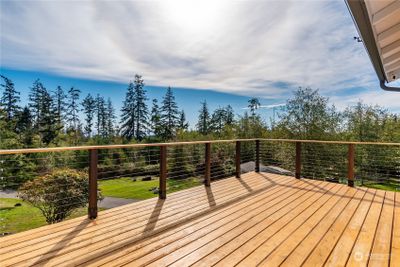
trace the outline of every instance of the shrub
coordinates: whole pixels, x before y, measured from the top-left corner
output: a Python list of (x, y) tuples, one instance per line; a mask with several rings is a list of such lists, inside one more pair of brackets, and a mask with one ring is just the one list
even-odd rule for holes
[[(88, 175), (84, 172), (68, 169), (59, 169), (61, 170), (56, 170), (51, 173), (37, 178), (22, 185), (19, 190), (19, 197), (41, 210), (48, 224), (50, 224), (62, 221), (72, 213), (76, 209), (80, 207), (84, 207), (88, 202), (89, 189), (88, 186)], [(97, 197), (101, 199), (101, 193)]]

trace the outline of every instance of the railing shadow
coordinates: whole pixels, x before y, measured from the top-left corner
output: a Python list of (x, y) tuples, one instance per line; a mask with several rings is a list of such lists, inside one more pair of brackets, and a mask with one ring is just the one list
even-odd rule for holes
[(205, 186), (206, 194), (207, 194), (208, 202), (210, 207), (214, 207), (216, 206), (215, 197), (214, 199), (214, 194), (213, 194), (211, 186)]
[(85, 229), (85, 227), (91, 224), (95, 224), (97, 222), (87, 219), (85, 219), (75, 227), (73, 229), (70, 233), (65, 235), (62, 240), (61, 240), (54, 245), (54, 246), (49, 249), (47, 253), (42, 254), (40, 258), (36, 261), (29, 266), (32, 266), (40, 265), (42, 266), (49, 262), (55, 256), (62, 250), (72, 241), (74, 237), (78, 236), (81, 231)]
[(166, 200), (164, 199), (157, 199), (157, 202), (151, 214), (145, 227), (143, 231), (143, 233), (149, 232), (154, 230), (156, 226), (158, 220), (162, 210), (162, 208)]
[[(306, 178), (302, 178), (297, 180), (300, 181), (312, 187), (312, 189), (307, 189), (307, 191), (325, 193), (328, 195), (339, 196), (342, 198), (350, 198), (359, 199), (357, 198), (335, 193), (331, 191), (331, 188), (326, 188), (319, 185), (311, 182)], [(289, 185), (281, 183), (278, 183), (279, 186), (292, 188), (293, 189), (297, 189), (304, 190), (304, 188), (301, 188), (297, 186)], [(365, 194), (369, 195), (367, 194), (375, 195), (374, 191), (368, 190), (365, 188), (356, 188), (359, 190), (366, 190)], [(316, 181), (320, 181), (321, 183), (338, 184), (325, 181), (320, 180), (316, 180)], [(267, 177), (264, 172), (259, 174), (262, 176)], [(343, 184), (339, 184), (337, 185), (348, 186), (344, 184)], [(294, 176), (293, 179), (297, 179)], [(357, 189), (355, 188), (354, 188), (352, 189)], [(350, 186), (349, 189), (351, 188)]]
[(241, 178), (237, 178), (237, 179), (244, 188), (249, 192), (253, 192), (253, 189)]

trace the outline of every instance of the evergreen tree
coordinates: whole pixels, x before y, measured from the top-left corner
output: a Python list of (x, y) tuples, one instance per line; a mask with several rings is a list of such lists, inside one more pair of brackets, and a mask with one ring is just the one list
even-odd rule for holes
[(107, 127), (107, 112), (106, 105), (105, 101), (103, 97), (99, 95), (97, 95), (96, 100), (96, 110), (97, 120), (96, 125), (97, 131), (97, 135), (104, 137), (107, 135), (107, 131), (106, 133)]
[(14, 83), (8, 78), (2, 75), (0, 75), (1, 79), (2, 78), (4, 82), (5, 83), (0, 85), (3, 89), (3, 93), (1, 98), (0, 101), (0, 107), (4, 109), (6, 115), (5, 116), (6, 121), (11, 121), (16, 114), (17, 114), (20, 109), (19, 105), (18, 104), (20, 100), (19, 94), (21, 94), (15, 90)]
[(41, 97), (40, 108), (40, 115), (38, 123), (38, 127), (42, 142), (47, 145), (51, 143), (57, 136), (60, 129), (57, 123), (57, 119), (56, 108), (54, 104), (51, 96), (47, 90), (44, 90)]
[(92, 136), (93, 129), (94, 117), (96, 109), (96, 102), (94, 98), (89, 94), (83, 99), (82, 106), (83, 107), (82, 111), (84, 112), (85, 116), (85, 120), (86, 124), (84, 128), (84, 130), (86, 134), (89, 138)]
[(200, 111), (199, 109), (199, 113), (198, 122), (196, 126), (200, 134), (206, 135), (209, 133), (210, 127), (210, 116), (208, 108), (206, 101), (205, 101), (200, 104), (202, 105)]
[(67, 120), (69, 124), (70, 129), (74, 131), (77, 135), (79, 129), (78, 128), (80, 123), (79, 120), (79, 100), (80, 90), (73, 87), (72, 86), (68, 92), (68, 97), (67, 116)]
[(106, 130), (108, 138), (109, 137), (114, 135), (114, 126), (116, 117), (115, 114), (115, 110), (112, 104), (112, 102), (110, 98), (108, 98), (107, 103), (106, 121), (107, 123)]
[(234, 124), (235, 120), (234, 117), (235, 117), (233, 109), (229, 104), (227, 107), (226, 105), (225, 112), (225, 123), (226, 125), (230, 125)]
[(137, 140), (141, 140), (146, 136), (146, 132), (148, 128), (148, 108), (145, 101), (148, 99), (145, 94), (147, 93), (144, 89), (144, 82), (142, 78), (142, 76), (136, 74), (135, 76), (134, 85), (134, 109), (136, 129), (135, 133), (135, 137)]
[(17, 119), (16, 128), (15, 130), (17, 134), (19, 134), (21, 142), (24, 146), (24, 147), (28, 147), (32, 146), (33, 142), (33, 135), (32, 120), (32, 116), (30, 111), (28, 107), (26, 105), (21, 112), (17, 115)]
[(64, 124), (65, 114), (67, 110), (67, 104), (66, 99), (67, 101), (67, 96), (61, 86), (57, 86), (57, 87), (53, 95), (54, 103), (55, 101), (57, 120), (59, 125), (61, 128)]
[(251, 112), (251, 114), (254, 118), (255, 114), (256, 116), (255, 111), (260, 107), (260, 103), (258, 98), (252, 98), (247, 102), (249, 103), (248, 106)]
[(155, 136), (160, 137), (161, 135), (161, 127), (160, 123), (161, 117), (160, 109), (159, 108), (157, 99), (153, 99), (152, 102), (151, 116), (150, 120), (151, 124), (151, 131)]
[(181, 110), (180, 115), (178, 126), (179, 129), (183, 130), (187, 130), (189, 126), (189, 124), (186, 120), (186, 116), (185, 115), (184, 110)]
[(133, 138), (135, 134), (135, 117), (136, 119), (135, 112), (135, 102), (134, 85), (131, 81), (128, 86), (127, 91), (121, 112), (121, 118), (120, 125), (121, 123), (120, 132), (121, 135), (129, 140)]
[(41, 110), (43, 98), (48, 94), (46, 89), (40, 81), (39, 79), (38, 79), (34, 81), (34, 82), (29, 95), (29, 107), (31, 111), (32, 117), (33, 115), (34, 126), (37, 131), (39, 127), (39, 122), (41, 119), (41, 114), (42, 114)]
[(161, 135), (164, 140), (172, 139), (174, 137), (176, 129), (178, 125), (179, 119), (179, 113), (177, 103), (175, 102), (175, 98), (172, 91), (171, 87), (168, 87), (167, 90), (166, 94), (163, 98), (161, 110), (161, 117), (162, 133)]
[(225, 108), (217, 108), (213, 113), (210, 120), (210, 130), (218, 134), (221, 134), (224, 127), (226, 123), (226, 119), (227, 115), (226, 110)]

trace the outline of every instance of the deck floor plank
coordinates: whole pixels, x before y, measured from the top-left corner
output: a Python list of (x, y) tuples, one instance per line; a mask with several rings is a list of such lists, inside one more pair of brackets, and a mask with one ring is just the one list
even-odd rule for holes
[(346, 266), (367, 266), (368, 261), (374, 238), (379, 220), (385, 196), (385, 191), (378, 190), (375, 197), (367, 216), (366, 220), (365, 220), (360, 232), (347, 263), (346, 262)]
[[(198, 258), (209, 253), (243, 233), (251, 229), (258, 229), (255, 231), (259, 231), (274, 222), (279, 217), (284, 216), (290, 212), (295, 212), (295, 208), (299, 205), (305, 204), (315, 199), (314, 196), (320, 194), (312, 190), (312, 185), (308, 185), (304, 189), (300, 189), (296, 195), (284, 199), (276, 206), (274, 208), (267, 211), (248, 218), (243, 217), (243, 223), (237, 227), (231, 227), (231, 221), (228, 225), (230, 226), (215, 232), (205, 233), (204, 236), (186, 246), (179, 249), (173, 252), (169, 251), (167, 256), (163, 257), (148, 266), (170, 265), (179, 266), (183, 264), (191, 264), (197, 261)], [(135, 262), (131, 265), (134, 266)]]
[[(261, 265), (278, 266), (286, 259), (292, 250), (299, 245), (306, 246), (306, 244), (302, 242), (309, 234), (314, 234), (318, 227), (322, 225), (328, 225), (332, 224), (334, 220), (345, 213), (345, 209), (343, 209), (342, 205), (338, 204), (333, 206), (329, 209), (326, 207), (317, 211), (310, 219), (306, 221), (287, 239), (282, 241), (281, 243), (270, 255), (266, 256)], [(356, 202), (358, 197), (362, 197), (363, 193), (360, 189), (355, 195), (355, 199), (352, 199), (353, 203)], [(348, 210), (349, 204), (346, 207)]]
[(321, 266), (325, 264), (325, 262), (334, 248), (337, 242), (341, 236), (362, 200), (365, 195), (366, 190), (359, 190), (355, 196), (346, 206), (334, 221), (327, 221), (327, 218), (326, 218), (320, 222), (320, 226), (327, 225), (328, 230), (327, 228), (324, 235), (322, 233), (320, 241), (314, 248), (304, 263), (304, 265), (315, 266)]
[(393, 227), (392, 244), (391, 251), (390, 266), (399, 266), (400, 264), (400, 192), (396, 192), (395, 199), (395, 207), (394, 214)]
[(327, 266), (345, 266), (352, 249), (357, 238), (360, 232), (362, 226), (365, 220), (374, 198), (377, 190), (368, 190), (365, 196), (353, 217), (343, 233), (335, 247), (332, 251), (326, 263)]
[(379, 221), (378, 227), (375, 236), (371, 253), (369, 259), (368, 266), (389, 266), (391, 248), (392, 226), (393, 221), (394, 201), (394, 192), (386, 192), (383, 206), (381, 215)]
[[(171, 243), (181, 239), (192, 234), (192, 239), (195, 239), (199, 235), (204, 234), (200, 231), (211, 231), (219, 227), (223, 227), (227, 221), (229, 221), (239, 217), (246, 213), (263, 206), (267, 204), (271, 205), (273, 201), (279, 201), (279, 197), (283, 195), (286, 197), (291, 188), (282, 189), (280, 186), (268, 191), (268, 195), (261, 193), (253, 198), (249, 198), (236, 204), (234, 208), (230, 207), (222, 210), (223, 211), (216, 211), (203, 218), (198, 219), (193, 222), (185, 224), (172, 230), (150, 238), (134, 245), (125, 247), (117, 251), (113, 251), (111, 255), (107, 255), (101, 259), (96, 259), (88, 263), (94, 266), (96, 266), (107, 263), (111, 261), (114, 263), (122, 263), (131, 261), (143, 255), (147, 254)], [(289, 186), (295, 186), (300, 182), (291, 180), (283, 181)]]
[(1, 266), (157, 266), (290, 266), (367, 266), (399, 266), (400, 258), (400, 193), (364, 188), (351, 188), (345, 185), (305, 179), (300, 179), (276, 174), (251, 172), (242, 175), (241, 180), (233, 177), (213, 182), (209, 188), (200, 186), (169, 194), (166, 200), (151, 199), (99, 212), (98, 218), (93, 221), (82, 217), (8, 236), (0, 239), (0, 252)]
[[(7, 264), (20, 262), (25, 265), (37, 264), (41, 261), (51, 264), (65, 263), (65, 260), (75, 259), (76, 250), (87, 257), (91, 253), (99, 249), (117, 245), (122, 246), (142, 238), (144, 232), (154, 231), (175, 222), (177, 216), (182, 220), (194, 214), (198, 214), (204, 211), (210, 211), (209, 199), (205, 194), (201, 194), (192, 202), (189, 201), (181, 203), (158, 200), (152, 208), (147, 214), (140, 216), (134, 213), (127, 216), (122, 216), (121, 222), (117, 222), (111, 221), (112, 227), (96, 222), (98, 227), (92, 228), (90, 232), (86, 234), (86, 229), (76, 231), (70, 236), (61, 236), (55, 239), (47, 240), (43, 247), (43, 242), (9, 253), (9, 258), (4, 261)], [(231, 187), (235, 187), (235, 191), (225, 190), (217, 191), (213, 197), (213, 201), (220, 206), (224, 203), (249, 194), (248, 189), (245, 187), (237, 179), (231, 181)], [(259, 177), (255, 179), (254, 174), (250, 174), (245, 177), (243, 182), (254, 191), (273, 185), (269, 182)], [(14, 253), (18, 253), (22, 256), (15, 257)], [(167, 203), (169, 203), (169, 207), (165, 207)], [(98, 252), (99, 256), (104, 252)], [(74, 234), (79, 231), (79, 235)]]
[(279, 245), (281, 241), (283, 241), (290, 236), (290, 234), (294, 231), (299, 227), (312, 216), (316, 212), (321, 209), (330, 209), (330, 207), (336, 206), (342, 209), (347, 205), (348, 201), (352, 198), (356, 191), (348, 189), (343, 187), (340, 193), (334, 194), (327, 194), (327, 197), (329, 197), (326, 202), (322, 202), (316, 203), (315, 208), (308, 209), (297, 218), (291, 222), (283, 228), (278, 232), (274, 234), (272, 238), (267, 239), (242, 261), (240, 262), (239, 266), (255, 266), (260, 264), (266, 255), (272, 252), (275, 247)]

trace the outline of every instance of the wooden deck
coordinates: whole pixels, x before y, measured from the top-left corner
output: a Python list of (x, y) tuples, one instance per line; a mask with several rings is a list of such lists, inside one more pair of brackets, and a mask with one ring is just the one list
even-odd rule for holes
[(166, 200), (151, 199), (100, 212), (97, 220), (91, 221), (83, 217), (9, 236), (0, 239), (0, 266), (29, 266), (33, 265), (64, 266), (78, 265), (103, 266), (163, 266), (167, 265), (180, 266), (235, 266), (301, 266), (345, 266), (400, 266), (400, 193), (362, 188), (351, 188), (345, 185), (270, 174), (255, 172), (242, 175), (242, 179), (230, 178), (212, 183), (210, 188), (200, 186), (168, 195)]

